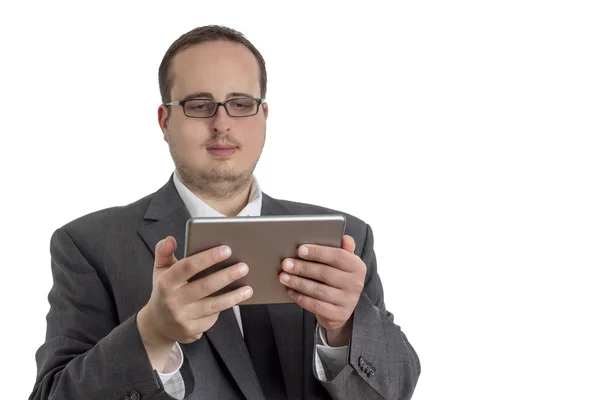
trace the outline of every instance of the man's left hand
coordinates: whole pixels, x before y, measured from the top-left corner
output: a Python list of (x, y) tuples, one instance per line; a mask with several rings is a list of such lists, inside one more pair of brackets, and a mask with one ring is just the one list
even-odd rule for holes
[(293, 300), (301, 307), (315, 314), (317, 321), (327, 332), (327, 340), (329, 345), (335, 347), (347, 345), (351, 335), (351, 318), (363, 289), (366, 273), (366, 266), (359, 256), (354, 255), (355, 243), (351, 236), (344, 235), (341, 248), (313, 245), (303, 245), (298, 248), (298, 255), (301, 259), (285, 259), (282, 263), (283, 272), (279, 276), (280, 282), (289, 288), (288, 293)]

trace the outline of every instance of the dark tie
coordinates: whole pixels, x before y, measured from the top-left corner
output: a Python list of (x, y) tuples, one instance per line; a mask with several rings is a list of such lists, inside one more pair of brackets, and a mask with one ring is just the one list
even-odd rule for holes
[(252, 361), (261, 386), (266, 399), (271, 400), (287, 399), (281, 368), (270, 319), (266, 305), (240, 305), (240, 312), (245, 341)]

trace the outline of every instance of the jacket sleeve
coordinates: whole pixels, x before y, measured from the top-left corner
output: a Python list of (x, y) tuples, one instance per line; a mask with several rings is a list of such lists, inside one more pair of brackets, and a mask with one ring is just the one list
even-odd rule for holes
[(412, 397), (421, 369), (419, 358), (399, 326), (395, 325), (393, 315), (385, 309), (382, 283), (377, 273), (376, 257), (373, 248), (373, 235), (371, 229), (367, 224), (366, 229), (366, 237), (361, 256), (367, 267), (365, 286), (353, 315), (353, 326), (348, 359), (348, 363), (336, 376), (332, 376), (330, 380), (321, 383), (333, 399), (368, 399), (407, 400)]
[[(48, 296), (50, 308), (47, 318), (46, 342), (36, 352), (37, 372), (36, 383), (29, 399), (36, 400), (100, 399), (105, 400), (134, 399), (172, 400), (171, 396), (166, 393), (157, 372), (153, 370), (137, 328), (136, 314), (119, 324), (117, 313), (107, 282), (103, 282), (96, 270), (82, 254), (67, 232), (59, 228), (52, 237), (50, 246), (53, 284)], [(186, 398), (193, 390), (194, 382), (189, 364), (185, 360), (181, 370), (186, 386)]]

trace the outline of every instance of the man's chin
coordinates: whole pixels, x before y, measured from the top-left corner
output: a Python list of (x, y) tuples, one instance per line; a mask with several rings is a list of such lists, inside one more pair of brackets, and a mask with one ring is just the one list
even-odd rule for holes
[(231, 168), (212, 168), (209, 170), (197, 170), (185, 167), (180, 169), (179, 175), (184, 182), (198, 190), (212, 196), (221, 197), (229, 197), (237, 193), (246, 189), (252, 180), (252, 170), (242, 171), (237, 171)]
[(239, 171), (232, 168), (228, 166), (221, 166), (212, 168), (208, 171), (204, 170), (198, 171), (196, 175), (202, 180), (212, 182), (216, 184), (225, 184), (235, 182), (248, 180), (248, 173), (244, 171)]

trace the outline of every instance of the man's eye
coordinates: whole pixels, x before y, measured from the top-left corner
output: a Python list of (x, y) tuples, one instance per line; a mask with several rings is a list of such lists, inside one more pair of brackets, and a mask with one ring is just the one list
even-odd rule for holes
[(252, 106), (250, 103), (246, 102), (235, 102), (231, 104), (235, 109), (246, 109), (252, 107)]

